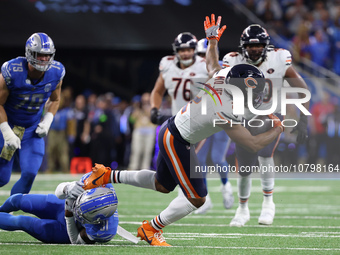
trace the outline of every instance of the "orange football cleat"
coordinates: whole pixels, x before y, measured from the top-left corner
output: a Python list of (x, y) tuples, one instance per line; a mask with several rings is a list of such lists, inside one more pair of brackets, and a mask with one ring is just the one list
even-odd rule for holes
[(85, 190), (90, 189), (101, 186), (105, 184), (107, 184), (111, 182), (111, 171), (112, 171), (110, 167), (105, 167), (104, 165), (96, 163), (94, 167), (92, 168), (92, 172), (87, 179), (84, 180), (84, 185), (83, 187)]
[(151, 226), (147, 220), (145, 220), (144, 222), (143, 220), (142, 226), (139, 227), (137, 231), (138, 232), (137, 237), (140, 237), (142, 241), (143, 240), (147, 241), (150, 245), (155, 246), (172, 246), (168, 244), (167, 244), (162, 234), (163, 232), (162, 230), (158, 231)]

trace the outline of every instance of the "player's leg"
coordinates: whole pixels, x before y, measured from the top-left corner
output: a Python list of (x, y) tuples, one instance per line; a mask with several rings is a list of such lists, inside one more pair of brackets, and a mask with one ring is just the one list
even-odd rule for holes
[[(207, 181), (206, 177), (207, 173), (206, 165), (208, 154), (210, 153), (212, 142), (212, 137), (208, 137), (208, 138), (203, 140), (196, 145), (196, 147), (195, 151), (197, 155), (199, 162), (201, 168), (202, 166), (203, 171), (202, 173), (204, 177), (204, 182), (207, 188)], [(213, 206), (209, 193), (208, 193), (206, 197), (206, 201), (205, 202), (201, 207), (194, 211), (195, 214), (204, 214), (208, 212)], [(181, 188), (179, 191), (184, 195)]]
[(27, 216), (14, 216), (8, 213), (0, 212), (0, 228), (4, 230), (11, 231), (20, 230), (24, 231), (40, 241), (47, 243), (70, 243), (69, 239), (65, 225), (61, 224), (58, 220), (44, 219), (40, 219), (35, 217)]
[[(269, 225), (273, 223), (274, 218), (275, 214), (275, 205), (273, 201), (274, 182), (274, 176), (275, 172), (274, 169), (275, 165), (273, 157), (275, 150), (280, 139), (279, 135), (276, 140), (275, 140), (270, 144), (258, 152), (258, 159), (260, 167), (261, 175), (261, 182), (263, 194), (263, 200), (261, 213), (258, 220), (259, 224)], [(279, 120), (283, 120), (283, 116), (276, 114), (281, 119)]]
[(163, 245), (162, 239), (157, 238), (164, 227), (186, 216), (204, 204), (207, 192), (202, 178), (189, 179), (191, 169), (198, 164), (197, 156), (193, 147), (191, 148), (183, 139), (182, 141), (178, 133), (176, 139), (165, 125), (160, 132), (160, 137), (162, 137), (160, 144), (160, 153), (157, 168), (156, 181), (169, 191), (173, 190), (178, 183), (186, 196), (178, 196), (170, 203), (168, 207), (164, 210), (150, 222), (144, 221), (142, 226), (138, 230), (138, 236), (147, 241), (152, 245)]
[(24, 194), (28, 193), (31, 189), (32, 185), (40, 167), (43, 159), (45, 147), (44, 149), (44, 139), (37, 137), (32, 137), (27, 139), (23, 139), (21, 144), (21, 148), (19, 151), (19, 156), (21, 172), (21, 176), (19, 180), (15, 183), (11, 191), (11, 195), (13, 194), (20, 193)]
[(238, 189), (239, 205), (236, 211), (234, 218), (230, 221), (230, 226), (234, 226), (241, 227), (245, 225), (250, 219), (250, 214), (248, 206), (248, 200), (250, 196), (251, 186), (252, 181), (250, 176), (251, 172), (251, 167), (256, 166), (257, 160), (257, 154), (251, 153), (247, 151), (241, 147), (236, 145), (237, 166), (239, 170), (239, 176), (237, 181), (238, 183)]
[(14, 194), (9, 197), (0, 208), (0, 212), (5, 212), (9, 213), (9, 212), (21, 210), (27, 213), (30, 213), (44, 219), (57, 219), (63, 222), (64, 212), (64, 200), (59, 199), (53, 194), (49, 194), (45, 195), (41, 194)]
[(213, 140), (211, 150), (211, 159), (214, 166), (220, 166), (220, 171), (219, 172), (222, 184), (221, 190), (223, 197), (223, 202), (225, 209), (229, 209), (233, 206), (234, 198), (232, 188), (230, 183), (228, 180), (228, 164), (225, 158), (227, 153), (228, 148), (230, 143), (229, 142), (230, 140), (228, 136), (224, 131), (220, 131), (212, 136)]
[(152, 152), (153, 154), (155, 136), (154, 132), (150, 134), (145, 134), (143, 138), (144, 138), (143, 145), (143, 151), (142, 155), (143, 155), (141, 162), (141, 168), (146, 169), (150, 169), (152, 157)]
[[(274, 166), (275, 168), (274, 160), (272, 156), (274, 150), (275, 150), (277, 143), (272, 143), (259, 152), (259, 156), (258, 158), (260, 167), (261, 175), (261, 182), (263, 194), (263, 199), (262, 208), (260, 216), (258, 220), (259, 224), (269, 225), (272, 224), (275, 214), (275, 205), (273, 201), (273, 194), (275, 181), (274, 178)], [(275, 141), (275, 142), (279, 142), (279, 138)]]

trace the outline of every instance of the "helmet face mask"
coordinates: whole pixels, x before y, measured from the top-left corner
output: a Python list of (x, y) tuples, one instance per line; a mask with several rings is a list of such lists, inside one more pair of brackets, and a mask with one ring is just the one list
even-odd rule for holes
[(117, 209), (118, 204), (118, 200), (115, 192), (111, 189), (102, 187), (98, 187), (93, 189), (87, 190), (80, 195), (75, 202), (74, 211), (75, 216), (78, 221), (83, 224), (99, 224), (113, 215)]
[(251, 89), (252, 91), (252, 104), (255, 109), (259, 107), (263, 103), (265, 84), (265, 78), (262, 72), (258, 68), (253, 65), (245, 64), (239, 64), (232, 67), (226, 77), (226, 83), (233, 85), (241, 89), (245, 99), (244, 104), (248, 109), (248, 90)]
[(240, 39), (240, 44), (241, 54), (246, 58), (247, 62), (253, 65), (257, 65), (266, 59), (267, 50), (269, 46), (270, 38), (267, 32), (264, 28), (257, 24), (254, 24), (247, 27), (243, 32)]
[(48, 70), (54, 60), (55, 52), (56, 51), (52, 40), (47, 34), (43, 33), (35, 33), (29, 37), (26, 43), (25, 48), (25, 55), (28, 62), (31, 65), (37, 70), (43, 72)]
[[(180, 63), (181, 63), (185, 66), (188, 66), (192, 64), (196, 53), (197, 40), (195, 36), (192, 34), (188, 32), (183, 32), (185, 33), (180, 33), (175, 39), (173, 44), (172, 44), (174, 52), (176, 56)], [(184, 49), (193, 49), (193, 53), (191, 57), (191, 58), (180, 56), (183, 55), (179, 53), (179, 51)]]

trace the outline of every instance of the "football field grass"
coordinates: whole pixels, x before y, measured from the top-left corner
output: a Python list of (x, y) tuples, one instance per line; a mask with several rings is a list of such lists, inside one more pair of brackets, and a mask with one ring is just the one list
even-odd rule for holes
[[(222, 204), (222, 196), (220, 192), (220, 181), (216, 179), (208, 179), (210, 193), (214, 206), (206, 215), (198, 215), (192, 214), (164, 229), (164, 236), (166, 240), (173, 247), (151, 247), (144, 241), (134, 244), (125, 240), (118, 236), (106, 244), (82, 246), (78, 245), (58, 245), (44, 244), (22, 231), (11, 232), (0, 230), (0, 254), (99, 254), (214, 254), (340, 254), (340, 180), (286, 179), (276, 179), (274, 198), (276, 205), (276, 216), (272, 226), (259, 226), (257, 220), (261, 209), (262, 197), (259, 179), (253, 179), (252, 195), (249, 200), (249, 206), (251, 217), (250, 221), (242, 228), (232, 227), (228, 225), (234, 214), (237, 207), (236, 202), (232, 209), (225, 210)], [(163, 194), (122, 184), (115, 185), (119, 202), (118, 211), (121, 226), (136, 235), (137, 229), (143, 220), (150, 220), (161, 212), (177, 194), (177, 190), (169, 194)], [(59, 182), (77, 180), (81, 176), (52, 174), (39, 174), (36, 179), (31, 192), (42, 194), (53, 193)], [(19, 176), (13, 174), (11, 182), (0, 190), (0, 205), (9, 195), (10, 189)], [(231, 179), (236, 201), (236, 179)], [(20, 211), (13, 214), (24, 214)]]

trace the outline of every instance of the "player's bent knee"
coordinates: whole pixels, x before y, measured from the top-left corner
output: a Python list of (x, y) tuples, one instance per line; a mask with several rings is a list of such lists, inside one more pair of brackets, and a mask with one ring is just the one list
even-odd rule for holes
[(7, 179), (6, 176), (2, 176), (0, 179), (0, 187), (2, 187), (6, 185), (9, 181), (10, 179), (10, 175)]
[(158, 182), (156, 178), (155, 180), (155, 184), (156, 190), (162, 193), (170, 193), (170, 191), (166, 189), (163, 185)]
[(193, 205), (198, 209), (200, 207), (205, 203), (206, 199), (206, 197), (203, 197), (199, 198), (188, 198), (188, 199), (191, 203)]

